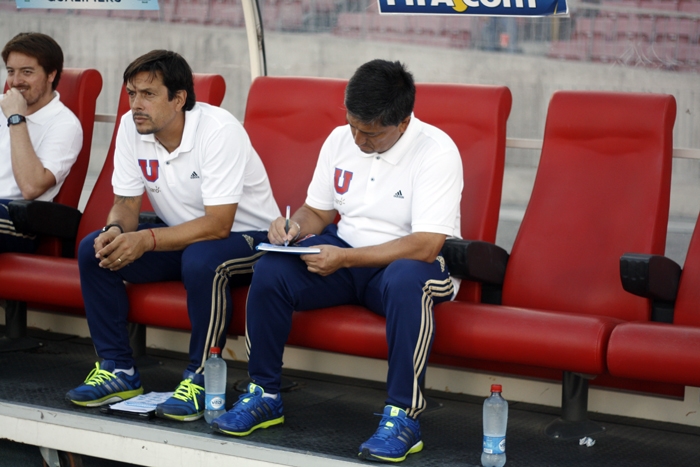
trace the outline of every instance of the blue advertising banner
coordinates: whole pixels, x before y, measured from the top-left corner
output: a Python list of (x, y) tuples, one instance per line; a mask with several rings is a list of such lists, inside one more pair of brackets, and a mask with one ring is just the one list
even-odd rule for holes
[(530, 17), (558, 15), (568, 15), (568, 8), (566, 0), (379, 0), (379, 13), (384, 14), (428, 14), (451, 15), (496, 16), (521, 16)]
[(17, 9), (93, 9), (116, 10), (159, 10), (158, 0), (16, 0)]

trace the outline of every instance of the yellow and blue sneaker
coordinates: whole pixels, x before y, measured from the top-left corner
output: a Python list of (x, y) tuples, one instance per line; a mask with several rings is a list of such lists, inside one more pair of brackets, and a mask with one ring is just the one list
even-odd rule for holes
[(364, 460), (384, 462), (401, 462), (410, 454), (420, 452), (423, 448), (419, 422), (408, 416), (404, 410), (394, 406), (386, 405), (379, 426), (375, 434), (360, 446), (358, 456)]
[(182, 421), (194, 421), (203, 417), (205, 408), (205, 401), (204, 378), (203, 374), (197, 374), (186, 370), (183, 374), (183, 379), (171, 397), (164, 402), (156, 406), (156, 415), (160, 417)]
[(260, 428), (265, 428), (284, 423), (283, 407), (281, 395), (277, 394), (277, 398), (265, 397), (263, 388), (253, 383), (249, 383), (247, 392), (241, 395), (231, 410), (212, 421), (212, 428), (221, 433), (236, 436), (245, 436)]
[(115, 363), (110, 360), (105, 360), (100, 363), (96, 363), (94, 368), (88, 375), (83, 384), (69, 391), (65, 396), (66, 400), (78, 405), (88, 407), (96, 407), (129, 399), (143, 393), (139, 375), (137, 369), (131, 376), (121, 372), (115, 372)]

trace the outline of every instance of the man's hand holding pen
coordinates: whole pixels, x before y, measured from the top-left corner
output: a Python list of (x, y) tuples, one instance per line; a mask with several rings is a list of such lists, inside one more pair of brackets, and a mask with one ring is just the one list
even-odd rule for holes
[(283, 245), (287, 246), (299, 237), (301, 229), (298, 223), (291, 219), (286, 217), (279, 217), (271, 223), (268, 233), (268, 239), (270, 243), (278, 245)]

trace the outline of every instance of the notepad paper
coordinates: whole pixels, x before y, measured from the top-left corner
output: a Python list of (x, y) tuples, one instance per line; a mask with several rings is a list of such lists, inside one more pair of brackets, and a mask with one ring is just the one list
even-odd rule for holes
[(264, 251), (284, 253), (301, 255), (302, 254), (316, 254), (320, 253), (320, 249), (316, 247), (309, 247), (289, 246), (277, 245), (266, 243), (261, 243), (257, 245), (256, 249), (260, 251)]
[(149, 393), (140, 395), (118, 403), (110, 405), (111, 410), (117, 410), (136, 413), (146, 413), (155, 410), (157, 405), (164, 402), (173, 395), (173, 392), (151, 392)]

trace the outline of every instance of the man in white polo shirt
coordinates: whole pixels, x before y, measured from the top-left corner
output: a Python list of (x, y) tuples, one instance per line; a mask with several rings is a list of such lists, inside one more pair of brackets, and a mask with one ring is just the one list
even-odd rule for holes
[[(195, 100), (192, 71), (182, 56), (170, 51), (155, 50), (138, 58), (127, 67), (123, 80), (129, 96), (131, 110), (122, 117), (117, 137), (112, 180), (115, 198), (104, 228), (87, 236), (80, 244), (78, 256), (82, 290), (88, 324), (97, 353), (100, 359), (83, 384), (67, 393), (66, 399), (81, 406), (94, 407), (130, 398), (143, 392), (138, 371), (135, 367), (127, 329), (128, 299), (124, 281), (134, 283), (182, 280), (187, 291), (187, 304), (192, 329), (189, 354), (190, 362), (174, 395), (155, 409), (158, 416), (183, 421), (197, 420), (204, 415), (204, 388), (203, 365), (211, 347), (223, 348), (232, 311), (230, 286), (249, 284), (253, 265), (261, 255), (254, 247), (268, 238), (266, 228), (279, 214), (264, 167), (241, 124), (227, 111)], [(139, 214), (144, 190), (155, 211), (165, 224), (139, 224)]]
[[(414, 80), (401, 63), (375, 60), (360, 66), (349, 82), (345, 94), (348, 124), (334, 130), (323, 145), (305, 203), (294, 213), (287, 232), (284, 218), (278, 218), (270, 225), (269, 236), (271, 243), (296, 242), (302, 246), (317, 246), (322, 252), (299, 256), (270, 252), (256, 264), (247, 304), (247, 338), (251, 384), (232, 409), (212, 422), (214, 429), (229, 435), (245, 436), (254, 430), (284, 423), (280, 386), (283, 350), (290, 330), (293, 312), (346, 304), (362, 305), (386, 318), (389, 350), (388, 397), (378, 432), (358, 448), (361, 459), (399, 462), (423, 448), (418, 417), (427, 405), (420, 390), (433, 336), (432, 305), (453, 298), (454, 286), (440, 253), (446, 237), (460, 237), (459, 206), (463, 181), (460, 155), (455, 144), (444, 132), (417, 119), (412, 113), (415, 97)], [(338, 213), (341, 221), (332, 224)]]
[(63, 66), (63, 54), (60, 47), (53, 38), (41, 33), (20, 33), (8, 42), (2, 50), (2, 57), (7, 69), (7, 92), (0, 96), (0, 108), (7, 119), (5, 124), (0, 124), (0, 251), (33, 252), (37, 246), (35, 237), (18, 233), (10, 219), (7, 206), (10, 201), (19, 199), (51, 201), (57, 194), (81, 150), (83, 139), (82, 129), (79, 121), (71, 111), (60, 102), (60, 96), (55, 90), (59, 82)]

